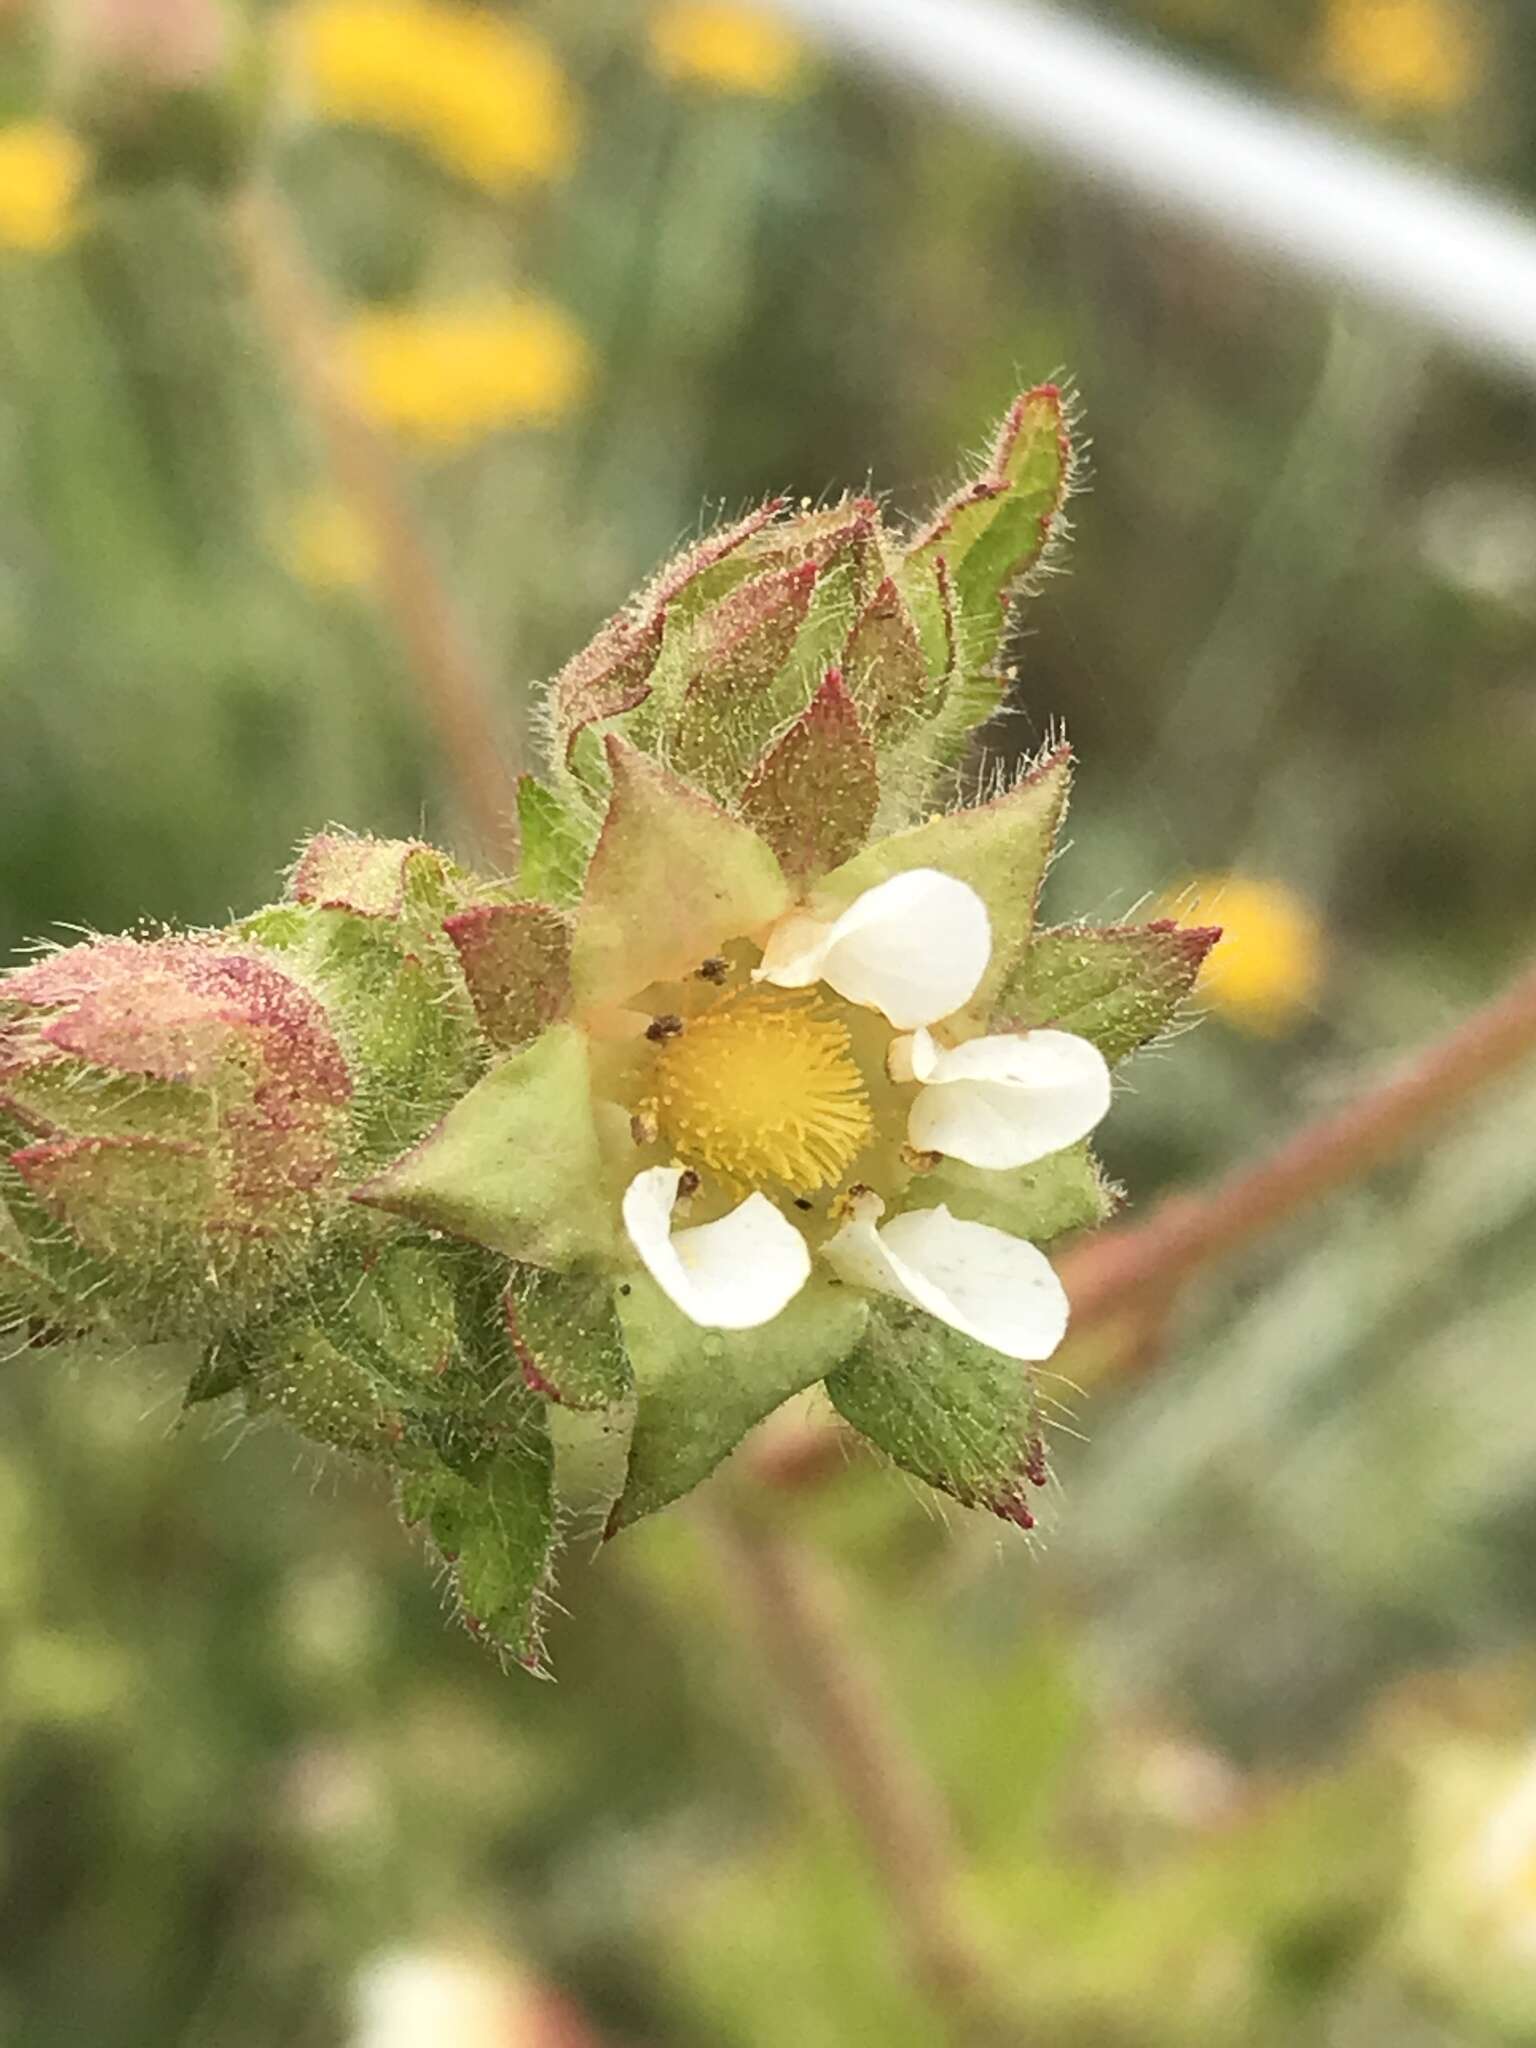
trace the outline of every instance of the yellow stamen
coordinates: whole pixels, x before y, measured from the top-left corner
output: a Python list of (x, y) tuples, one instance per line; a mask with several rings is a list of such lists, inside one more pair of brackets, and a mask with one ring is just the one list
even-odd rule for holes
[(750, 990), (731, 994), (689, 1022), (680, 1035), (664, 1038), (655, 1058), (649, 1095), (644, 1105), (679, 1156), (748, 1188), (767, 1181), (801, 1192), (837, 1181), (869, 1140), (872, 1124), (869, 1102), (845, 1026), (819, 1008), (814, 998)]

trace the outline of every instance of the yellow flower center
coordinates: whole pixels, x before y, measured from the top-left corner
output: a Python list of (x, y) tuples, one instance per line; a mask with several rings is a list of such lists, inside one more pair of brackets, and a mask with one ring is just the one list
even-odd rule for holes
[(775, 1182), (799, 1193), (838, 1181), (865, 1145), (872, 1130), (871, 1104), (844, 1025), (821, 1009), (813, 997), (749, 990), (731, 994), (659, 1043), (646, 1108), (679, 1156), (744, 1186)]

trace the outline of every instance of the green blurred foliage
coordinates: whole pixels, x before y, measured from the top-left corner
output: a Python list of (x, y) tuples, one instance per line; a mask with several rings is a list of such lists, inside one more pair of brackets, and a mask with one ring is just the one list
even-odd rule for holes
[[(1073, 847), (1051, 882), (1051, 914), (1115, 916), (1190, 875), (1233, 870), (1283, 879), (1325, 922), (1327, 976), (1291, 1031), (1249, 1039), (1222, 1015), (1137, 1068), (1104, 1137), (1136, 1200), (1247, 1157), (1500, 986), (1530, 946), (1536, 864), (1532, 399), (1389, 325), (1123, 206), (875, 81), (809, 59), (796, 96), (755, 98), (666, 83), (646, 61), (642, 9), (550, 0), (526, 7), (575, 80), (586, 138), (567, 179), (493, 201), (386, 136), (294, 120), (272, 138), (280, 174), (337, 299), (354, 306), (532, 285), (575, 316), (596, 355), (590, 394), (566, 421), (410, 461), (414, 489), (516, 741), (545, 677), (710, 505), (880, 482), (906, 507), (958, 437), (1024, 379), (1070, 370), (1095, 447), (1071, 570), (1037, 604), (1000, 750), (1025, 751), (1061, 720), (1084, 758)], [(1536, 1850), (1470, 1876), (1423, 1817), (1424, 1786), (1458, 1841), (1502, 1809), (1536, 1695), (1516, 1656), (1536, 1621), (1532, 1087), (1470, 1113), (1446, 1144), (1302, 1222), (1187, 1303), (1138, 1382), (1087, 1398), (1063, 1382), (1055, 1529), (1034, 1550), (864, 1471), (785, 1501), (786, 1518), (849, 1571), (858, 1623), (958, 1809), (983, 1917), (1048, 2035), (1106, 2048), (1181, 2042), (1478, 2045), (1536, 2037), (1529, 1949)], [(380, 1494), (343, 1473), (316, 1474), (277, 1429), (236, 1444), (177, 1429), (156, 1360), (82, 1370), (48, 1350), (0, 1366), (0, 2042), (123, 2048), (344, 2040), (351, 1973), (378, 1950), (479, 1938), (566, 1986), (613, 2044), (935, 2044), (855, 1845), (757, 1662), (736, 1594), (693, 1524), (663, 1519), (571, 1571), (551, 1687), (505, 1676), (445, 1623)], [(247, 306), (218, 210), (176, 186), (90, 199), (77, 240), (46, 258), (0, 252), (0, 942), (149, 920), (215, 921), (262, 899), (299, 836), (328, 822), (473, 846), (386, 613), (366, 586), (294, 575), (294, 510), (325, 484), (322, 449)], [(1125, 0), (1101, 11), (1179, 55), (1528, 195), (1536, 185), (1536, 39), (1515, 1), (1478, 8), (1474, 83), (1434, 114), (1349, 104), (1321, 63), (1322, 1)], [(0, 9), (0, 106), (19, 119), (47, 104), (47, 52), (17, 8)], [(1498, 1675), (1411, 1685), (1441, 1667)]]

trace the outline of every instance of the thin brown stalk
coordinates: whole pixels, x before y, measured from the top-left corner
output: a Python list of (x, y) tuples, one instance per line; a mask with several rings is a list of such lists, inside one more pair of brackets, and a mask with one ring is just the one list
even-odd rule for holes
[(1058, 1268), (1071, 1296), (1074, 1334), (1145, 1307), (1165, 1304), (1196, 1275), (1414, 1147), (1472, 1096), (1536, 1053), (1536, 971), (1533, 966), (1506, 991), (1344, 1108), (1317, 1119), (1257, 1163), (1240, 1167), (1205, 1191), (1166, 1198), (1143, 1222), (1104, 1233), (1068, 1255)]
[(493, 708), (495, 698), (416, 514), (393, 449), (353, 403), (342, 377), (333, 323), (284, 201), (272, 187), (257, 184), (233, 205), (234, 236), (255, 305), (273, 347), (312, 414), (329, 457), (337, 490), (369, 532), (379, 561), (378, 596), (395, 630), (472, 829), (491, 858), (508, 862), (517, 847), (515, 781)]
[(763, 1506), (718, 1483), (707, 1509), (732, 1586), (750, 1613), (765, 1663), (813, 1744), (833, 1790), (857, 1831), (895, 1927), (911, 1981), (943, 2024), (954, 2048), (1021, 2048), (1030, 2035), (1014, 1997), (987, 1953), (962, 1903), (963, 1877), (952, 1821), (942, 1795), (895, 1723), (878, 1676), (857, 1642), (855, 1620), (836, 1583), (801, 1546), (774, 1527)]

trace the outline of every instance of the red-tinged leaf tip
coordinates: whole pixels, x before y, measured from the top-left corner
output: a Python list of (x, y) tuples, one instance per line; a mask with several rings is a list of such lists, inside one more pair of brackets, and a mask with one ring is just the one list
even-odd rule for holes
[(420, 841), (387, 840), (340, 834), (318, 834), (307, 843), (290, 877), (288, 894), (291, 901), (370, 917), (399, 918), (405, 907), (408, 869), (414, 860), (440, 864), (442, 856)]
[(823, 874), (850, 858), (864, 842), (873, 823), (880, 793), (875, 751), (839, 667), (828, 670), (811, 704), (759, 762), (743, 792), (741, 811), (775, 851), (787, 872), (805, 880)]
[(717, 565), (775, 522), (787, 503), (786, 499), (779, 497), (769, 500), (741, 519), (719, 530), (684, 550), (665, 566), (647, 589), (646, 602), (652, 606), (664, 605), (682, 594), (698, 576)]
[(571, 928), (567, 919), (548, 905), (532, 902), (475, 906), (446, 918), (443, 928), (455, 947), (481, 1028), (498, 1049), (511, 1049), (534, 1038), (563, 1014), (570, 997)]
[(580, 732), (591, 723), (620, 716), (638, 707), (650, 693), (650, 677), (660, 653), (666, 627), (667, 600), (665, 595), (656, 598), (647, 614), (638, 617), (622, 613), (607, 623), (592, 641), (565, 666), (550, 689), (553, 722), (567, 755)]

